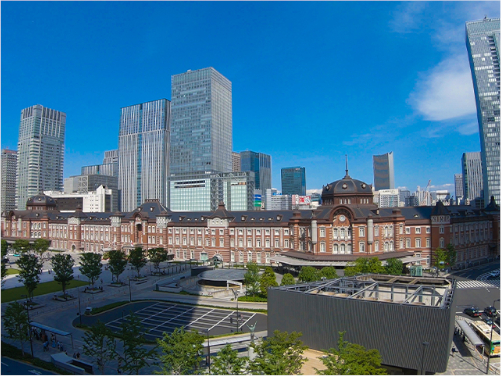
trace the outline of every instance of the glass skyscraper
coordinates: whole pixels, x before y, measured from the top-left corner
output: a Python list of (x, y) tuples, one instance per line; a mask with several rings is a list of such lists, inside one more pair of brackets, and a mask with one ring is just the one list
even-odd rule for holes
[[(500, 18), (490, 19), (486, 17), (482, 20), (469, 22), (466, 23), (466, 42), (472, 75), (476, 101), (480, 137), (483, 183), (485, 205), (489, 203), (490, 197), (494, 196), (496, 202), (500, 203), (500, 75), (499, 54)], [(463, 174), (464, 182), (466, 178)], [(467, 197), (467, 191), (464, 196)]]
[(376, 191), (386, 189), (394, 189), (394, 171), (393, 156), (393, 152), (391, 152), (381, 155), (374, 155), (373, 158), (374, 183), (374, 187)]
[(266, 190), (272, 188), (271, 177), (271, 156), (266, 154), (249, 151), (244, 151), (240, 153), (241, 167), (241, 171), (253, 171), (255, 174), (255, 190), (261, 190), (265, 194)]
[(213, 68), (209, 67), (172, 76), (172, 97), (172, 116), (170, 146), (170, 173), (174, 175), (181, 173), (188, 173), (204, 171), (217, 172), (232, 172), (232, 85), (230, 81)]
[(17, 158), (17, 151), (6, 149), (1, 150), (1, 180), (0, 185), (1, 189), (1, 212), (8, 210), (12, 210), (16, 209), (15, 203), (16, 187), (16, 180)]
[(483, 193), (482, 165), (481, 154), (480, 152), (473, 152), (469, 153), (463, 153), (461, 162), (462, 166), (463, 188), (463, 194), (465, 199), (473, 200), (477, 198), (485, 197)]
[(164, 206), (167, 202), (166, 189), (168, 173), (170, 108), (170, 102), (166, 98), (154, 101), (148, 102), (122, 108), (120, 121), (118, 158), (119, 162), (118, 187), (121, 192), (121, 211), (133, 211), (147, 199), (158, 199)]
[(64, 145), (66, 117), (65, 113), (47, 108), (41, 105), (36, 105), (22, 110), (19, 130), (18, 149), (16, 195), (16, 205), (19, 210), (25, 210), (27, 199), (46, 190), (61, 190), (63, 183)]
[(295, 195), (306, 196), (306, 188), (305, 167), (290, 167), (288, 168), (282, 168), (281, 173), (282, 191), (282, 195)]

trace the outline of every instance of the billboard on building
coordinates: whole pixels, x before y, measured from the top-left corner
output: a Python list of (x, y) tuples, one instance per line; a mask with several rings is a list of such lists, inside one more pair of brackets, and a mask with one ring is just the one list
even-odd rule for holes
[(311, 196), (304, 196), (296, 195), (292, 195), (292, 205), (310, 205), (311, 203)]

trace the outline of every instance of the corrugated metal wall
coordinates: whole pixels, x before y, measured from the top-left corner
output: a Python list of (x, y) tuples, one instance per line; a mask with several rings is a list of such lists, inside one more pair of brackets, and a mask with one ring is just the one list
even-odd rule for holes
[(423, 367), (426, 371), (445, 372), (449, 356), (454, 330), (455, 308), (455, 294), (450, 308), (445, 309), (430, 307), (337, 298), (276, 289), (269, 289), (268, 294), (268, 334), (272, 334), (274, 330), (303, 332), (302, 341), (312, 349), (325, 350), (337, 346), (340, 331), (346, 331), (345, 341), (362, 345), (367, 349), (376, 349), (381, 353), (383, 364), (400, 367), (421, 370), (424, 342), (431, 344), (425, 348)]

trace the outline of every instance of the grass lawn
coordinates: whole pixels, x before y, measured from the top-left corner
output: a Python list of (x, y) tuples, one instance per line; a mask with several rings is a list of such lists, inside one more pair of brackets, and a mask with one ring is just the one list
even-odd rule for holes
[[(21, 295), (27, 295), (27, 292), (24, 286), (8, 289), (1, 289), (1, 303), (5, 303), (19, 299), (21, 299)], [(34, 296), (45, 295), (43, 294), (62, 292), (62, 288), (60, 284), (55, 281), (40, 283), (34, 291)], [(72, 280), (66, 288), (67, 290), (71, 288), (82, 286), (88, 286), (88, 282), (86, 281)]]
[(6, 269), (6, 275), (12, 275), (19, 274), (19, 270), (18, 269), (10, 268), (8, 269)]

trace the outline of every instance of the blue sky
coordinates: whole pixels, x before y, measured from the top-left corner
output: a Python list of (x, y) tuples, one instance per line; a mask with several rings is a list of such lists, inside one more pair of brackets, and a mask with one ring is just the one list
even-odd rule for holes
[(395, 185), (413, 190), (432, 179), (432, 189), (448, 188), (453, 192), (453, 174), (461, 172), (460, 160), (462, 153), (480, 150), (474, 95), (465, 44), (464, 22), (488, 17), (499, 17), (499, 2), (58, 2), (1, 2), (2, 57), (1, 146), (16, 150), (21, 109), (38, 104), (67, 113), (64, 177), (80, 174), (80, 166), (102, 163), (104, 151), (118, 148), (118, 127), (121, 107), (171, 96), (171, 75), (212, 66), (233, 82), (233, 147), (234, 151), (251, 150), (272, 155), (273, 186), (280, 189), (280, 168), (293, 166), (306, 166), (307, 189), (317, 189), (344, 176), (345, 162), (344, 155), (348, 153), (350, 176), (369, 183), (373, 182), (372, 155), (394, 151)]

